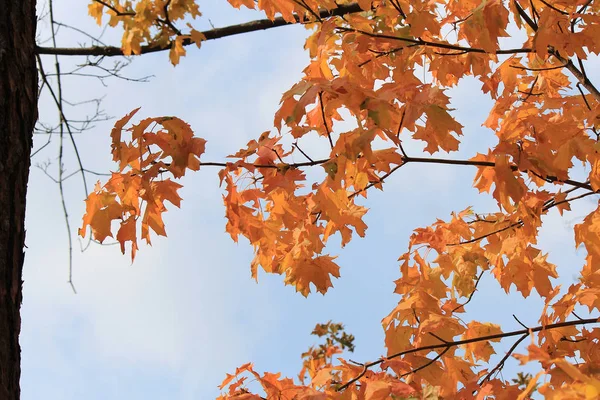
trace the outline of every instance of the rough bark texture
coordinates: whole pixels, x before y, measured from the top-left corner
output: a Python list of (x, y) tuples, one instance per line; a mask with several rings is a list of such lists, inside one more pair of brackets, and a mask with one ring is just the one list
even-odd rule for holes
[(19, 337), (21, 321), (20, 316), (20, 309), (22, 298), (22, 270), (24, 258), (24, 248), (25, 232), (24, 225), (27, 182), (29, 173), (33, 128), (37, 117), (37, 75), (35, 61), (35, 35), (36, 23), (35, 0), (0, 0), (0, 400), (17, 400), (20, 396), (20, 354)]

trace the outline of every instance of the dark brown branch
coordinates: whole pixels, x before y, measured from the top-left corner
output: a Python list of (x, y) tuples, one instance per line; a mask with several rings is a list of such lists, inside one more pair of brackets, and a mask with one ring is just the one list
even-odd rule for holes
[[(433, 158), (411, 157), (403, 157), (403, 165), (409, 163), (424, 163), (448, 165), (457, 165), (483, 167), (495, 167), (495, 163), (490, 161), (461, 160)], [(570, 185), (574, 187), (585, 189), (593, 192), (591, 184), (572, 180), (560, 180), (556, 177), (552, 176), (542, 178), (551, 183), (561, 183)], [(287, 164), (290, 168), (296, 168), (320, 165), (333, 160), (331, 158), (312, 161)], [(211, 166), (226, 167), (232, 164), (223, 162), (200, 162), (200, 166)], [(254, 167), (259, 168), (271, 168), (276, 169), (282, 166), (268, 164), (263, 165), (255, 164)], [(514, 171), (519, 171), (525, 173), (530, 172), (527, 170), (519, 170), (515, 164), (510, 167)], [(380, 179), (384, 179), (399, 167), (398, 166)], [(376, 184), (382, 182), (380, 181), (373, 183)]]
[(577, 10), (577, 14), (580, 14), (584, 12), (587, 7), (591, 4), (592, 0), (589, 0), (578, 9), (580, 10)]
[(532, 10), (532, 17), (533, 21), (537, 24), (537, 22), (539, 19), (539, 14), (533, 2), (533, 0), (529, 0), (530, 6)]
[(408, 372), (403, 374), (398, 377), (399, 379), (407, 376), (417, 372), (431, 365), (441, 358), (451, 347), (452, 346), (448, 346), (441, 352), (438, 355), (421, 366), (414, 369)]
[(538, 28), (537, 23), (532, 20), (518, 3), (516, 0), (512, 0), (516, 8), (518, 13), (526, 22), (533, 30), (537, 31)]
[(548, 209), (555, 206), (559, 205), (559, 204), (571, 202), (571, 201), (583, 198), (597, 193), (592, 192), (588, 192), (574, 197), (562, 200), (563, 201), (554, 202), (546, 208)]
[(507, 226), (493, 231), (476, 237), (469, 240), (462, 241), (457, 243), (451, 243), (445, 245), (447, 246), (458, 246), (466, 244), (474, 243), (482, 240), (493, 235), (500, 233), (509, 229), (517, 227), (521, 225), (523, 221), (519, 221), (512, 223)]
[(551, 4), (544, 0), (540, 0), (541, 2), (553, 10), (563, 15), (569, 15), (569, 13), (563, 10), (561, 10), (557, 8)]
[(528, 327), (517, 318), (515, 314), (512, 315), (513, 317), (523, 328), (528, 329), (530, 328)]
[[(586, 76), (584, 72), (577, 68), (570, 59), (562, 57), (559, 53), (550, 46), (549, 47), (548, 53), (552, 55), (558, 59), (561, 63), (565, 64), (565, 67), (573, 74), (580, 84), (586, 88), (595, 98), (600, 103), (600, 91), (592, 83)], [(513, 1), (520, 15), (525, 19), (527, 23), (534, 31), (538, 30), (537, 24), (529, 18), (518, 3), (514, 0)], [(589, 4), (589, 2), (585, 5)]]
[(467, 344), (485, 341), (490, 341), (496, 339), (502, 339), (510, 337), (527, 335), (544, 330), (548, 330), (571, 326), (600, 323), (600, 318), (589, 318), (578, 320), (568, 321), (546, 325), (542, 325), (532, 328), (472, 338), (451, 342), (418, 347), (402, 351), (391, 355), (387, 357), (383, 357), (375, 361), (365, 364), (363, 371), (346, 383), (340, 386), (336, 391), (343, 391), (364, 376), (369, 369), (375, 366), (379, 365), (388, 360), (400, 357), (404, 355), (424, 351), (429, 351), (442, 348), (451, 347), (455, 347)]
[(281, 163), (284, 164), (285, 164), (281, 157), (277, 151), (277, 150), (273, 148), (271, 149), (276, 155), (276, 156)]
[(495, 54), (499, 55), (504, 54), (531, 53), (535, 51), (530, 48), (506, 49), (500, 49), (493, 52), (489, 52), (480, 48), (467, 47), (446, 43), (429, 41), (418, 38), (401, 37), (397, 36), (383, 34), (379, 34), (357, 29), (342, 27), (335, 28), (340, 31), (358, 33), (375, 38), (400, 41), (414, 44), (426, 47), (439, 48), (443, 49), (459, 51), (467, 53)]
[(95, 2), (101, 4), (114, 12), (115, 12), (116, 16), (135, 16), (137, 12), (131, 11), (127, 11), (123, 12), (119, 10), (113, 6), (101, 0), (92, 0)]
[(329, 128), (327, 125), (325, 112), (324, 108), (324, 104), (322, 96), (322, 92), (319, 92), (319, 100), (322, 118), (323, 122), (326, 132), (330, 145), (330, 146), (333, 150), (334, 145), (331, 137), (331, 133)]
[[(584, 4), (577, 10), (576, 14), (582, 14), (592, 1), (593, 0), (589, 0)], [(571, 32), (575, 33), (575, 29), (577, 22), (582, 18), (580, 17), (575, 17), (571, 22)]]
[(316, 13), (311, 7), (307, 5), (305, 1), (303, 0), (297, 1), (299, 0), (293, 0), (294, 2), (302, 7), (306, 10), (308, 11), (308, 13), (312, 15), (317, 21), (322, 22), (322, 20), (319, 14)]
[(551, 53), (553, 55), (562, 62), (567, 64), (566, 68), (573, 74), (580, 84), (588, 90), (594, 97), (596, 101), (600, 102), (600, 92), (590, 80), (573, 64), (571, 60), (566, 59), (559, 55), (558, 52), (555, 51)]
[(533, 71), (546, 71), (558, 69), (561, 69), (567, 66), (567, 64), (563, 64), (563, 65), (548, 67), (535, 68), (518, 66), (512, 65), (509, 67), (522, 70)]
[(468, 304), (472, 299), (476, 291), (480, 281), (485, 271), (483, 269), (477, 278), (473, 289), (468, 298), (464, 303), (460, 304), (451, 311), (453, 313)]
[(496, 365), (479, 383), (479, 386), (485, 382), (490, 379), (493, 374), (503, 368), (506, 361), (514, 351), (519, 344), (525, 339), (529, 336), (529, 331), (520, 337), (511, 347), (506, 353), (503, 357)]
[[(483, 167), (495, 167), (495, 163), (490, 161), (461, 160), (454, 160), (434, 158), (428, 158), (411, 157), (403, 159), (405, 163), (411, 162), (422, 163), (449, 164), (452, 165), (467, 165)], [(592, 191), (593, 190), (590, 184), (568, 179), (566, 180), (560, 180), (554, 176), (547, 176), (544, 178), (547, 182), (554, 183), (562, 183)], [(520, 170), (515, 164), (510, 167), (514, 171), (519, 171), (525, 173), (529, 172), (529, 170)]]
[(445, 340), (438, 335), (432, 332), (428, 332), (428, 334), (434, 337), (439, 340), (443, 343), (447, 343), (449, 342)]
[[(447, 244), (447, 246), (456, 246), (473, 243), (484, 239), (488, 237), (502, 232), (512, 228), (519, 228), (524, 225), (522, 219), (517, 221), (505, 227), (496, 230), (465, 241), (460, 242)], [(560, 204), (569, 202), (586, 197), (590, 195), (599, 194), (595, 192), (591, 191), (590, 192), (557, 202), (551, 201), (545, 204), (542, 209), (542, 213)], [(494, 223), (496, 222), (481, 220), (483, 221), (474, 221), (477, 222), (490, 222)]]
[[(534, 89), (536, 84), (537, 84), (540, 75), (537, 75), (534, 80), (530, 87), (529, 91), (526, 93), (526, 97), (523, 99), (522, 100), (523, 102), (527, 101), (530, 96), (534, 95), (534, 93), (533, 92)], [(541, 93), (537, 94), (535, 94), (536, 95), (540, 95)]]
[(168, 9), (171, 3), (171, 0), (167, 0), (163, 8), (163, 11), (165, 16), (164, 20), (162, 19), (157, 19), (158, 22), (164, 25), (165, 25), (172, 30), (175, 34), (179, 36), (182, 35), (181, 31), (174, 25), (170, 18)]
[[(312, 166), (320, 165), (325, 163), (331, 161), (331, 159), (320, 159), (312, 161), (296, 163), (284, 164), (286, 166), (290, 168), (296, 168)], [(199, 165), (204, 166), (227, 167), (235, 163), (217, 162), (200, 162)], [(278, 169), (282, 167), (282, 165), (270, 164), (254, 164), (248, 163), (248, 165), (252, 165), (253, 167), (258, 168)]]
[(314, 160), (309, 156), (301, 149), (297, 143), (298, 142), (294, 142), (293, 145), (299, 152), (311, 162), (314, 162)]
[(398, 1), (390, 0), (390, 2), (395, 9), (397, 10), (404, 20), (406, 20), (407, 17), (401, 6)]
[(357, 191), (354, 192), (349, 195), (348, 198), (351, 199), (361, 193), (369, 189), (377, 184), (382, 184), (386, 178), (387, 178), (397, 170), (406, 164), (404, 163), (399, 165), (398, 165), (393, 168), (387, 173), (380, 177), (378, 181), (369, 183), (370, 184), (366, 185), (364, 189)]
[[(279, 27), (292, 24), (279, 17), (273, 20), (265, 19), (219, 28), (212, 29), (202, 32), (206, 40), (214, 40), (226, 37)], [(40, 47), (38, 46), (36, 50), (38, 54), (50, 54), (70, 56), (123, 56), (124, 54), (120, 47), (112, 46), (95, 46), (83, 48), (72, 48)], [(323, 19), (335, 16), (340, 16), (363, 11), (357, 3), (340, 6), (330, 11), (326, 10), (319, 11), (318, 15)], [(142, 46), (140, 54), (145, 54), (169, 50), (172, 45), (171, 41), (163, 47), (156, 45), (150, 45)], [(183, 45), (187, 46), (194, 43), (189, 39), (183, 39)], [(299, 16), (294, 16), (297, 23), (305, 22), (305, 20)]]

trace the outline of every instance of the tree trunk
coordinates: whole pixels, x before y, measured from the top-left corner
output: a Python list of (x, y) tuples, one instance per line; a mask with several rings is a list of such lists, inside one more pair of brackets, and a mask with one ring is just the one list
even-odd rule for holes
[(0, 400), (16, 400), (20, 398), (20, 349), (19, 342), (20, 324), (20, 309), (22, 298), (22, 272), (24, 257), (26, 191), (29, 172), (33, 130), (37, 117), (37, 75), (35, 59), (35, 43), (36, 19), (35, 0), (0, 0)]

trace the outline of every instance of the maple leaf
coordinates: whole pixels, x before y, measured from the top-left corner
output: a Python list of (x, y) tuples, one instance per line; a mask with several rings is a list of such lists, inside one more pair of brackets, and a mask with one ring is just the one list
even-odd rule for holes
[(206, 39), (205, 35), (201, 32), (194, 29), (188, 24), (188, 28), (189, 26), (191, 30), (190, 33), (190, 37), (193, 42), (196, 43), (197, 48), (201, 48), (201, 43), (206, 40)]
[(385, 338), (385, 344), (388, 351), (388, 355), (396, 354), (411, 347), (411, 339), (416, 332), (413, 327), (400, 325), (396, 326), (392, 325), (387, 328)]
[(498, 37), (505, 37), (509, 36), (506, 31), (509, 14), (502, 1), (496, 0), (484, 0), (472, 11), (472, 15), (466, 19), (465, 23), (461, 30), (461, 36), (465, 38), (475, 47), (479, 47), (491, 53), (499, 48)]
[(318, 256), (312, 259), (306, 259), (298, 261), (294, 267), (286, 276), (285, 282), (295, 286), (297, 291), (306, 297), (310, 292), (310, 284), (314, 285), (317, 291), (323, 294), (332, 286), (331, 277), (340, 278), (339, 267), (334, 261), (334, 257), (328, 256)]
[(169, 53), (169, 57), (171, 62), (174, 66), (178, 64), (181, 57), (186, 55), (186, 51), (184, 47), (183, 46), (183, 41), (184, 37), (182, 36), (177, 36), (176, 40), (172, 43), (172, 45), (171, 49)]
[(103, 190), (98, 182), (93, 193), (90, 194), (86, 200), (86, 213), (83, 218), (83, 225), (79, 230), (79, 234), (84, 238), (87, 226), (90, 226), (95, 239), (102, 243), (108, 237), (112, 237), (111, 228), (112, 221), (121, 217), (122, 213), (122, 207), (116, 200), (116, 194), (109, 193)]
[(132, 249), (131, 250), (131, 257), (133, 262), (138, 248), (137, 243), (137, 227), (136, 223), (135, 216), (131, 215), (128, 219), (122, 222), (120, 227), (117, 233), (116, 238), (120, 245), (122, 253), (125, 253), (125, 244), (127, 241), (131, 242)]
[[(466, 359), (473, 362), (479, 360), (487, 362), (490, 358), (495, 353), (494, 349), (489, 342), (478, 342), (466, 344), (465, 349)], [(501, 334), (502, 332), (499, 326), (491, 323), (481, 323), (476, 321), (472, 321), (467, 324), (467, 329), (463, 335), (463, 339), (469, 339), (474, 337), (487, 336)], [(493, 341), (499, 342), (499, 339), (494, 339)]]
[(93, 2), (88, 5), (88, 14), (95, 19), (97, 24), (101, 25), (103, 13), (104, 5), (98, 2)]
[(600, 207), (599, 207), (584, 218), (583, 222), (574, 226), (576, 248), (583, 243), (589, 255), (595, 260), (600, 260)]
[(140, 109), (141, 108), (136, 108), (128, 114), (116, 122), (111, 132), (112, 146), (113, 161), (120, 161), (129, 158), (123, 156), (122, 152), (125, 144), (121, 140), (121, 132), (123, 128)]

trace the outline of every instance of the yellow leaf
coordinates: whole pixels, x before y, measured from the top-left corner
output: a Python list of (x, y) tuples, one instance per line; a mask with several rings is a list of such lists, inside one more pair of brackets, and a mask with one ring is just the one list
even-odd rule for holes
[(183, 36), (178, 36), (172, 43), (172, 44), (171, 48), (169, 52), (169, 57), (171, 62), (174, 66), (178, 64), (181, 56), (185, 56), (186, 52), (186, 51), (183, 45)]
[(369, 183), (369, 179), (367, 174), (363, 172), (359, 172), (356, 177), (354, 181), (354, 188), (357, 190), (363, 190)]
[(201, 48), (201, 43), (206, 40), (206, 39), (205, 35), (201, 32), (194, 29), (191, 29), (190, 35), (192, 42), (196, 43), (197, 48)]
[(97, 24), (100, 26), (102, 21), (103, 11), (104, 5), (98, 2), (91, 2), (88, 6), (88, 14), (95, 19)]

